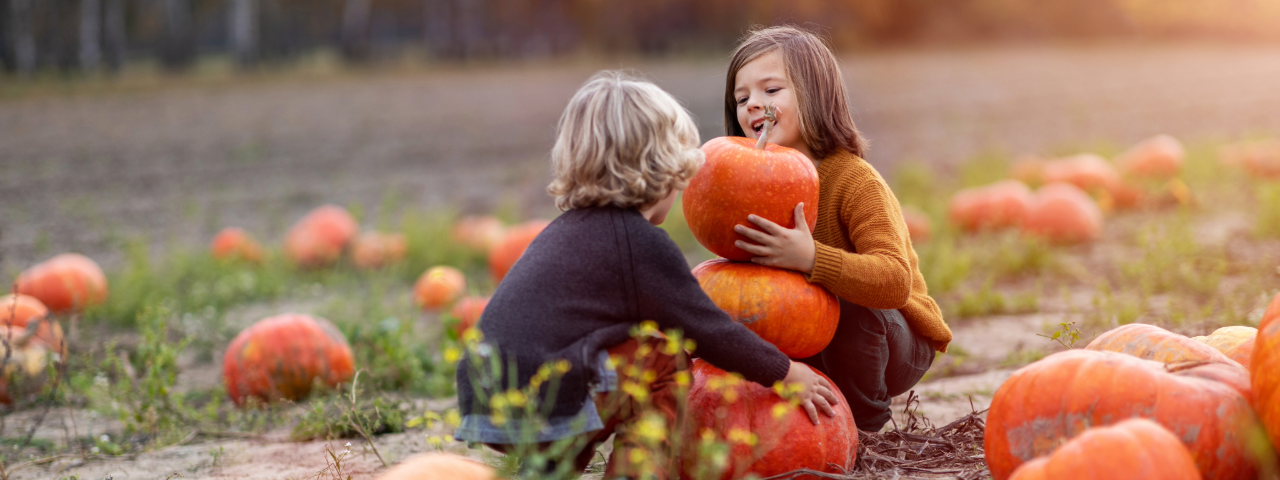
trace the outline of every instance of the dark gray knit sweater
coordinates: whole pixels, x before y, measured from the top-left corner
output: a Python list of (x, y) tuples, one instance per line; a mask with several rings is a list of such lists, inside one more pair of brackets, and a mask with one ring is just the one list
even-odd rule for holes
[[(644, 320), (654, 320), (662, 330), (677, 328), (697, 343), (696, 355), (725, 370), (742, 374), (746, 379), (767, 386), (786, 378), (790, 360), (775, 347), (730, 318), (709, 299), (691, 273), (684, 256), (663, 230), (651, 225), (635, 208), (599, 207), (566, 211), (537, 237), (501, 283), (485, 310), (479, 325), (485, 343), (500, 353), (504, 366), (514, 359), (517, 369), (516, 387), (524, 388), (541, 364), (566, 358), (573, 367), (561, 380), (550, 417), (561, 417), (577, 413), (588, 399), (589, 385), (596, 382), (598, 352), (628, 339), (630, 329)], [(462, 414), (488, 413), (488, 406), (476, 401), (469, 356), (463, 358), (457, 371), (459, 405)], [(511, 379), (501, 378), (498, 385), (509, 388)]]

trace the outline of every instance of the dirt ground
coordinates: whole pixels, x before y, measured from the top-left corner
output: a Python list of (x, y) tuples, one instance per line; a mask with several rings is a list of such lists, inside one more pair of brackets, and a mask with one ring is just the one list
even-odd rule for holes
[[(348, 74), (304, 79), (271, 78), (91, 94), (41, 95), (0, 101), (0, 274), (9, 275), (59, 250), (88, 253), (109, 266), (118, 261), (120, 240), (152, 238), (155, 247), (201, 245), (222, 225), (241, 225), (274, 242), (293, 219), (318, 203), (360, 204), (371, 219), (382, 205), (486, 211), (503, 204), (514, 204), (526, 215), (554, 213), (554, 206), (543, 190), (548, 180), (546, 157), (560, 110), (576, 88), (597, 68), (634, 68), (683, 100), (699, 121), (704, 139), (719, 134), (723, 61), (680, 61), (660, 63), (651, 61)], [(901, 162), (922, 161), (944, 174), (963, 161), (985, 153), (1064, 152), (1088, 146), (1118, 147), (1162, 131), (1195, 143), (1280, 132), (1280, 48), (1228, 46), (1059, 46), (865, 53), (843, 59), (859, 126), (872, 141), (871, 161), (889, 176)], [(326, 448), (342, 453), (345, 441), (292, 443), (278, 431), (259, 438), (192, 438), (190, 443), (121, 459), (95, 459), (83, 465), (62, 460), (22, 471), (12, 478), (182, 478), (325, 478)], [(939, 426), (990, 403), (992, 394), (1013, 371), (1000, 363), (1018, 352), (1050, 350), (1051, 343), (1035, 335), (1071, 319), (1068, 306), (1046, 298), (1037, 314), (980, 317), (953, 323), (954, 348), (966, 352), (963, 364), (934, 365), (953, 369), (946, 377), (918, 384), (922, 412)], [(84, 432), (111, 434), (121, 426), (83, 412), (54, 412), (36, 436), (55, 441)], [(378, 451), (391, 463), (428, 449), (421, 431), (377, 437)], [(1227, 215), (1197, 226), (1198, 242), (1221, 242), (1247, 227), (1247, 221)], [(353, 440), (343, 471), (355, 478), (373, 478), (381, 465), (377, 457)], [(216, 367), (188, 372), (197, 383), (218, 381)], [(10, 416), (11, 425), (30, 424), (35, 411)], [(1064, 297), (1087, 303), (1089, 291)], [(445, 447), (463, 453), (460, 443)]]

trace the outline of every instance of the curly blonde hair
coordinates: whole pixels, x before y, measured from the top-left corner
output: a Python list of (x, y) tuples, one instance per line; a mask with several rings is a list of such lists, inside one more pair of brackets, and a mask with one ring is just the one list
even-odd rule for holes
[(670, 95), (655, 85), (622, 72), (603, 71), (596, 74), (581, 87), (569, 102), (559, 121), (557, 140), (551, 152), (551, 162), (554, 180), (547, 188), (561, 210), (598, 206), (639, 207), (649, 205), (665, 197), (674, 190), (683, 189), (705, 159), (699, 147), (699, 134), (690, 114)]

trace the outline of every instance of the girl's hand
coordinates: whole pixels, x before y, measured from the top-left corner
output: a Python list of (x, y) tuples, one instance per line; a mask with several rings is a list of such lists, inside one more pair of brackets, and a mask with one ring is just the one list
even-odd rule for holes
[(747, 218), (762, 230), (758, 230), (741, 225), (734, 226), (736, 232), (759, 244), (757, 245), (739, 240), (734, 242), (736, 246), (756, 256), (751, 259), (755, 264), (793, 270), (808, 274), (812, 273), (815, 262), (815, 247), (813, 238), (805, 220), (802, 202), (795, 207), (794, 213), (796, 226), (793, 230), (785, 228), (767, 219), (752, 214)]
[(783, 382), (787, 384), (799, 384), (804, 388), (799, 392), (800, 405), (805, 411), (814, 425), (819, 425), (818, 409), (828, 416), (832, 418), (835, 414), (832, 406), (838, 404), (837, 398), (833, 392), (831, 386), (826, 379), (816, 373), (803, 363), (791, 361), (788, 373)]

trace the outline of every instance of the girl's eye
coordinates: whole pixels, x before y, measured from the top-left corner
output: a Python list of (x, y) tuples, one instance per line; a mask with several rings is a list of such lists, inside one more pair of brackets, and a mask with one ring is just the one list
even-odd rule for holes
[(737, 104), (740, 105), (744, 104), (747, 100), (747, 97), (741, 97), (737, 99)]
[(775, 88), (772, 88), (766, 89), (766, 93), (771, 94), (773, 94), (781, 90), (781, 88), (773, 87)]

